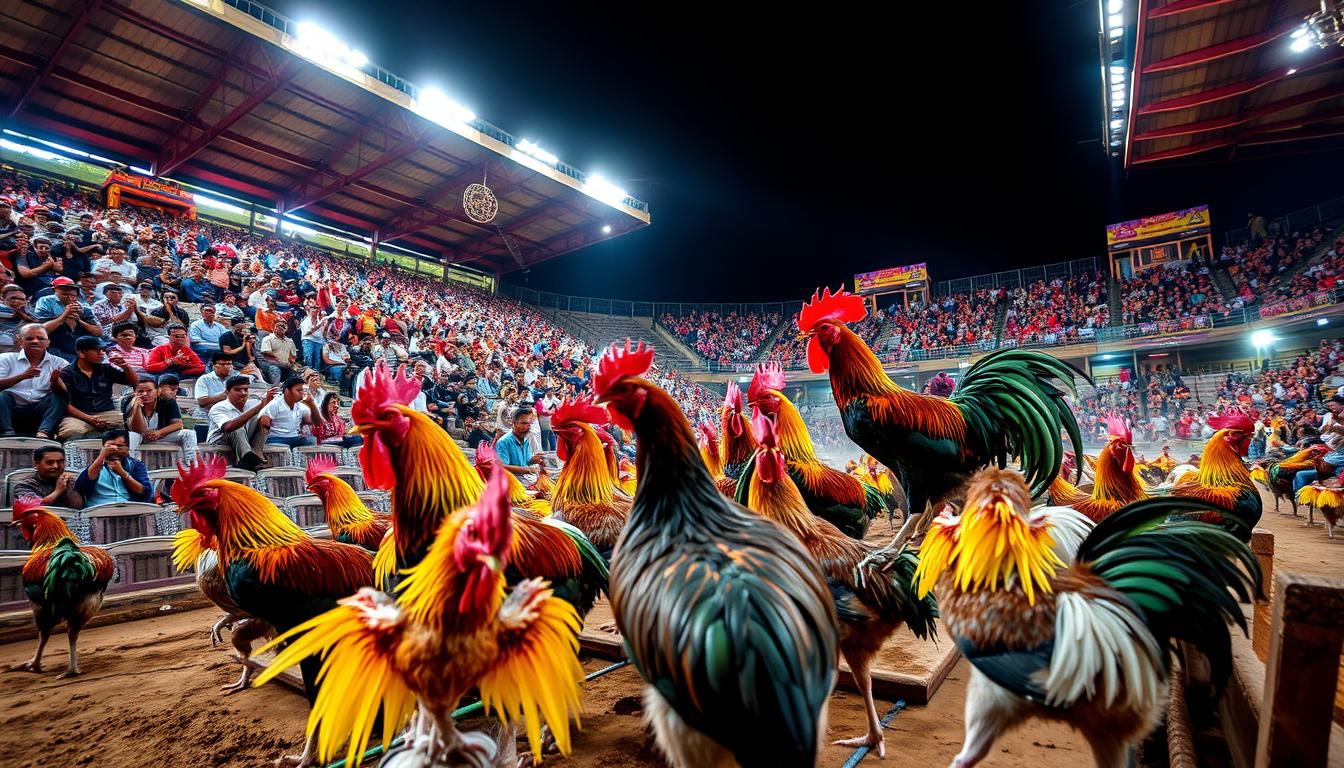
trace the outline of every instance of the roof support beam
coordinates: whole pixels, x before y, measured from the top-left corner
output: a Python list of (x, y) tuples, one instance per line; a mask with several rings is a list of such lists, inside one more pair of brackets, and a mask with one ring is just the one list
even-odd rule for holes
[[(347, 142), (335, 152), (313, 173), (305, 177), (286, 194), (286, 203), (288, 210), (298, 210), (328, 197), (396, 161), (426, 146), (434, 136), (430, 124), (425, 121), (414, 127), (406, 118), (406, 113), (394, 104), (382, 111), (379, 120), (364, 122)], [(381, 132), (385, 150), (371, 161), (358, 166), (348, 174), (343, 175), (331, 169), (355, 148), (357, 157), (367, 135)], [(392, 121), (398, 119), (404, 124), (406, 137), (399, 141), (393, 137)]]
[[(1311, 128), (1313, 124), (1344, 120), (1344, 109), (1338, 109), (1327, 113), (1280, 121), (1264, 125), (1240, 135), (1210, 140), (1138, 157), (1133, 160), (1134, 164), (1155, 162), (1197, 154), (1221, 148), (1289, 141), (1294, 137), (1307, 136), (1318, 133), (1320, 137), (1331, 136), (1343, 130), (1337, 126), (1322, 126)], [(1285, 132), (1293, 132), (1284, 137), (1264, 138)]]
[[(448, 178), (425, 196), (426, 204), (409, 206), (394, 217), (385, 228), (387, 232), (383, 237), (385, 242), (404, 237), (444, 223), (459, 216), (454, 211), (456, 203), (446, 209), (441, 207), (448, 196), (455, 192), (469, 179), (485, 175), (488, 167), (472, 165), (465, 168), (457, 174)], [(505, 182), (492, 190), (498, 195), (504, 193), (521, 182), (503, 173)], [(498, 169), (503, 170), (503, 164), (496, 164)]]
[(189, 111), (169, 132), (169, 138), (164, 144), (169, 145), (182, 141), (187, 133), (201, 124), (200, 120), (204, 110), (223, 86), (230, 70), (239, 61), (244, 59), (249, 50), (254, 44), (250, 36), (240, 41), (217, 68), (209, 84), (201, 92), (198, 98)]
[[(1189, 108), (1250, 93), (1288, 76), (1289, 70), (1294, 68), (1286, 66), (1281, 66), (1256, 77), (1224, 86), (1148, 104), (1137, 109), (1138, 115), (1146, 115)], [(1323, 55), (1314, 62), (1298, 64), (1296, 72), (1303, 72), (1344, 59), (1344, 49), (1336, 49)]]
[(1235, 0), (1175, 0), (1148, 12), (1148, 17), (1152, 19), (1165, 17), (1196, 10), (1211, 8)]
[(1153, 62), (1143, 67), (1142, 74), (1148, 74), (1202, 64), (1222, 58), (1242, 53), (1263, 46), (1288, 34), (1301, 24), (1294, 25), (1260, 33), (1190, 51)]
[(119, 154), (130, 159), (136, 159), (147, 162), (153, 155), (152, 149), (133, 144), (125, 138), (110, 134), (104, 129), (94, 130), (90, 127), (84, 127), (66, 118), (59, 120), (53, 119), (29, 110), (20, 118), (20, 122), (50, 131), (52, 135), (70, 137), (86, 143), (89, 147)]
[(54, 52), (48, 57), (37, 74), (29, 82), (22, 94), (8, 114), (8, 119), (12, 120), (23, 111), (31, 99), (40, 89), (43, 84), (51, 75), (68, 49), (81, 34), (91, 17), (101, 7), (103, 0), (90, 0), (62, 38)]
[(1336, 87), (1328, 87), (1269, 103), (1240, 113), (1213, 119), (1175, 125), (1143, 132), (1134, 136), (1134, 141), (1146, 141), (1228, 128), (1289, 109), (1338, 97), (1344, 96), (1344, 88)]
[(181, 131), (165, 144), (155, 163), (154, 171), (156, 176), (163, 176), (171, 173), (200, 152), (222, 133), (271, 97), (280, 87), (297, 73), (298, 67), (293, 60), (288, 60), (275, 71), (243, 101), (212, 124), (191, 141), (185, 141), (189, 131)]

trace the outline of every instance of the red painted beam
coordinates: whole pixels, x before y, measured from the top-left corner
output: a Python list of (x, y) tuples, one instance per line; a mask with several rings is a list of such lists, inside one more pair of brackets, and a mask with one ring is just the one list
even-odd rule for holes
[(334, 180), (325, 184), (319, 183), (300, 198), (287, 202), (287, 209), (292, 210), (299, 210), (333, 195), (356, 182), (420, 149), (430, 141), (430, 130), (425, 126), (418, 138), (403, 143), (382, 154), (374, 160), (356, 169), (347, 175), (338, 177)]
[(1142, 74), (1148, 74), (1201, 64), (1256, 49), (1288, 34), (1301, 24), (1296, 23), (1291, 26), (1256, 34), (1190, 51), (1153, 62), (1143, 67)]
[(228, 173), (221, 173), (196, 164), (183, 174), (188, 178), (193, 178), (222, 190), (228, 190), (252, 197), (259, 200), (268, 201), (273, 205), (279, 195), (278, 191), (253, 184)]
[(1281, 66), (1251, 79), (1196, 93), (1152, 103), (1139, 108), (1138, 114), (1144, 115), (1184, 109), (1249, 93), (1287, 77), (1290, 69), (1294, 69), (1300, 73), (1344, 59), (1344, 50), (1335, 49), (1313, 62), (1300, 64), (1296, 67)]
[(1241, 113), (1213, 119), (1169, 126), (1144, 132), (1133, 137), (1133, 141), (1145, 141), (1228, 128), (1289, 109), (1338, 97), (1344, 96), (1344, 87), (1328, 87), (1269, 103)]
[(29, 110), (17, 121), (46, 130), (55, 136), (67, 136), (83, 143), (91, 149), (104, 151), (131, 159), (149, 161), (153, 156), (153, 150), (130, 142), (126, 137), (118, 137), (108, 134), (105, 129), (93, 130), (86, 128), (66, 118), (55, 120)]
[[(1133, 76), (1131, 80), (1127, 117), (1125, 128), (1126, 134), (1122, 167), (1129, 167), (1132, 152), (1137, 103), (1141, 94), (1142, 76)], [(1150, 4), (1147, 0), (1138, 0), (1137, 18), (1134, 60), (1136, 69), (1143, 65), (1143, 58), (1147, 18)]]
[(216, 94), (226, 81), (228, 72), (235, 66), (237, 61), (244, 59), (246, 54), (254, 44), (250, 36), (239, 43), (219, 65), (207, 86), (203, 89), (185, 117), (179, 120), (168, 132), (169, 138), (163, 143), (167, 146), (172, 146), (185, 141), (188, 132), (194, 129), (199, 130), (201, 116)]
[(1165, 4), (1148, 12), (1148, 18), (1153, 19), (1161, 18), (1191, 11), (1210, 8), (1230, 2), (1234, 2), (1236, 0), (1177, 0)]
[[(1290, 137), (1262, 138), (1289, 131), (1298, 131), (1299, 135), (1311, 132), (1299, 130), (1317, 123), (1344, 119), (1344, 108), (1329, 112), (1266, 124), (1244, 134), (1205, 141), (1142, 156), (1133, 160), (1134, 164), (1149, 163), (1192, 155), (1232, 146), (1274, 143), (1294, 140)], [(1322, 131), (1331, 131), (1323, 135), (1334, 135), (1335, 128), (1322, 127), (1311, 130)]]
[(193, 157), (212, 142), (221, 133), (236, 123), (248, 114), (256, 107), (268, 100), (285, 82), (296, 74), (298, 67), (291, 61), (286, 61), (275, 74), (245, 100), (209, 127), (209, 129), (184, 147), (166, 146), (155, 163), (154, 171), (156, 176), (163, 176), (171, 173)]
[(8, 119), (12, 120), (21, 113), (51, 74), (69, 48), (81, 34), (91, 17), (101, 7), (103, 0), (89, 0), (60, 41), (56, 49), (46, 60), (37, 74), (29, 82), (27, 86), (8, 114)]

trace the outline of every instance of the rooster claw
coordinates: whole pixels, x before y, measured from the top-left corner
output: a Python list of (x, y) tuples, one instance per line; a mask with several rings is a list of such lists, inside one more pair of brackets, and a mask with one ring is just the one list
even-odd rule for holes
[(40, 673), (43, 671), (39, 663), (31, 660), (10, 666), (6, 671), (15, 672), (25, 672)]
[(600, 625), (597, 629), (597, 631), (612, 634), (620, 634), (620, 630), (615, 621), (610, 621)]
[(59, 680), (80, 676), (81, 672), (78, 668), (68, 668), (55, 678)]
[(847, 739), (837, 740), (830, 743), (835, 746), (840, 746), (848, 748), (858, 748), (867, 747), (876, 752), (879, 758), (885, 758), (886, 751), (884, 738), (880, 735), (875, 738), (867, 736), (863, 736)]

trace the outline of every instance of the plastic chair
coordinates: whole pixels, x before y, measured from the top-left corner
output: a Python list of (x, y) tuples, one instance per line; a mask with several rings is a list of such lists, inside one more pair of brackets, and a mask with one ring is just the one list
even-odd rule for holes
[(116, 573), (108, 591), (127, 591), (155, 587), (176, 582), (184, 583), (194, 579), (194, 574), (178, 572), (172, 563), (173, 536), (149, 536), (131, 539), (110, 544), (105, 547), (116, 563)]
[(287, 497), (284, 502), (296, 524), (306, 529), (314, 529), (318, 527), (327, 528), (327, 524), (324, 505), (320, 499), (314, 494), (306, 493)]
[(65, 445), (68, 466), (76, 471), (80, 471), (90, 465), (98, 456), (102, 448), (102, 441), (97, 438), (86, 438), (68, 441)]
[(47, 446), (61, 447), (59, 443), (53, 440), (45, 440), (29, 437), (0, 438), (0, 471), (13, 470), (24, 468), (31, 468), (33, 464), (33, 451), (37, 448)]
[(288, 446), (279, 444), (266, 444), (263, 449), (263, 456), (268, 462), (268, 466), (272, 468), (289, 467), (294, 465), (293, 449)]
[(256, 487), (265, 494), (281, 498), (286, 498), (302, 494), (306, 490), (304, 479), (306, 470), (298, 467), (275, 467), (260, 470), (256, 476)]
[(131, 502), (96, 505), (82, 511), (81, 516), (89, 522), (91, 529), (90, 539), (87, 543), (103, 545), (126, 540), (158, 535), (157, 526), (157, 516), (163, 508), (156, 504)]
[(319, 444), (312, 446), (304, 446), (294, 449), (295, 466), (307, 467), (309, 461), (313, 456), (322, 455), (330, 456), (339, 463), (342, 461), (343, 450), (340, 446)]
[(36, 474), (36, 469), (18, 469), (11, 472), (5, 476), (3, 493), (3, 506), (8, 507), (12, 505), (14, 496), (14, 488), (17, 483)]
[(141, 460), (146, 464), (147, 470), (170, 469), (175, 469), (178, 462), (186, 460), (180, 446), (169, 443), (142, 443), (139, 449)]

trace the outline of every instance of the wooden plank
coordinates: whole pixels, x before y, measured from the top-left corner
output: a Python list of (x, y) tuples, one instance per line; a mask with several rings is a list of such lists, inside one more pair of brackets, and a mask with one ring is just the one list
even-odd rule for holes
[(1265, 695), (1260, 717), (1255, 768), (1292, 768), (1327, 765), (1341, 648), (1344, 644), (1344, 580), (1293, 573), (1279, 573), (1275, 580), (1274, 601), (1274, 625), (1277, 630), (1271, 637), (1264, 685)]
[[(875, 658), (871, 670), (874, 696), (887, 699), (905, 699), (908, 704), (927, 704), (945, 680), (960, 658), (959, 651), (938, 624), (940, 641), (920, 641), (903, 628), (894, 633)], [(584, 652), (603, 659), (620, 660), (626, 657), (619, 633), (600, 628), (613, 622), (610, 606), (605, 599), (600, 599), (586, 618), (580, 637), (580, 647)], [(858, 692), (847, 666), (841, 660), (838, 687)]]
[(1266, 594), (1263, 599), (1255, 600), (1252, 624), (1252, 643), (1257, 655), (1262, 663), (1267, 659), (1272, 629), (1273, 606), (1269, 598), (1274, 582), (1274, 534), (1266, 529), (1255, 529), (1252, 534), (1251, 549), (1261, 567)]
[[(210, 607), (211, 603), (201, 594), (193, 581), (189, 584), (117, 594), (106, 594), (102, 608), (85, 628), (90, 628), (155, 617), (167, 614)], [(30, 608), (25, 607), (0, 615), (0, 644), (33, 639), (38, 636)], [(65, 627), (64, 622), (55, 629), (58, 634), (64, 633)]]

